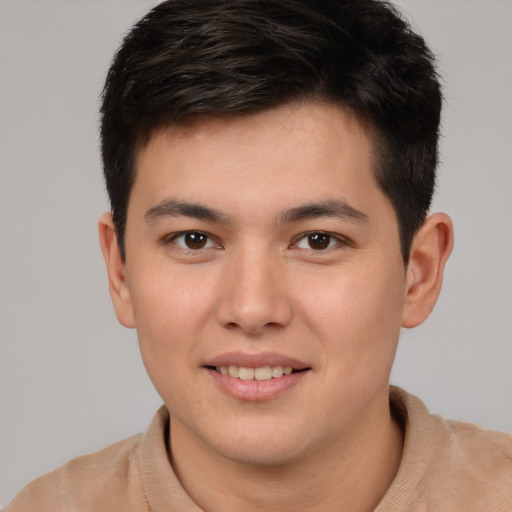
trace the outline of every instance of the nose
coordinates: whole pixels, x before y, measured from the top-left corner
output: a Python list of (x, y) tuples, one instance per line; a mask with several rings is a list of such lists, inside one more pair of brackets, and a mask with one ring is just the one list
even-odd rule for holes
[(231, 329), (239, 329), (247, 334), (258, 335), (268, 330), (282, 328), (289, 324), (292, 318), (292, 310), (284, 267), (285, 263), (268, 251), (247, 248), (231, 257), (224, 270), (222, 277), (221, 291), (217, 310), (218, 320), (223, 327)]

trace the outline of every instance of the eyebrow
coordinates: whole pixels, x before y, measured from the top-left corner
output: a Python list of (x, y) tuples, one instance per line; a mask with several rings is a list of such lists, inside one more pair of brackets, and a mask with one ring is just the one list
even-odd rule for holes
[(332, 217), (344, 220), (368, 223), (369, 219), (368, 215), (357, 209), (344, 200), (330, 200), (319, 202), (313, 202), (298, 206), (285, 211), (279, 216), (279, 220), (284, 223), (288, 223), (325, 217)]
[(210, 207), (197, 203), (184, 202), (172, 199), (167, 199), (151, 208), (145, 213), (144, 218), (148, 223), (154, 222), (161, 218), (183, 216), (205, 221), (216, 222), (225, 222), (229, 219), (226, 215)]
[[(347, 201), (340, 199), (317, 202), (311, 202), (286, 210), (277, 216), (280, 223), (289, 223), (326, 217), (332, 217), (352, 221), (367, 223), (369, 222), (369, 218), (366, 214), (352, 206)], [(179, 201), (175, 199), (167, 199), (151, 208), (145, 213), (144, 218), (146, 222), (151, 223), (156, 221), (162, 218), (183, 216), (200, 220), (212, 222), (227, 223), (231, 217), (215, 209), (199, 203), (194, 203)]]

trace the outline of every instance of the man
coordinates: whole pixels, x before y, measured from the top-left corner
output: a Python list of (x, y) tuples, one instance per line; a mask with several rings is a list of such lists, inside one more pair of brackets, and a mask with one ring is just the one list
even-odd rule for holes
[(264, 0), (199, 2), (174, 0), (160, 4), (133, 28), (116, 56), (106, 81), (102, 109), (102, 157), (113, 212), (102, 217), (98, 228), (116, 314), (123, 325), (136, 328), (146, 369), (165, 404), (146, 433), (74, 461), (26, 487), (6, 510), (325, 510), (508, 510), (512, 508), (512, 442), (509, 436), (430, 416), (419, 400), (387, 384), (401, 327), (415, 327), (427, 318), (437, 299), (453, 241), (451, 220), (444, 214), (427, 215), (434, 186), (441, 96), (432, 57), (426, 46), (389, 5), (377, 1), (315, 2)]

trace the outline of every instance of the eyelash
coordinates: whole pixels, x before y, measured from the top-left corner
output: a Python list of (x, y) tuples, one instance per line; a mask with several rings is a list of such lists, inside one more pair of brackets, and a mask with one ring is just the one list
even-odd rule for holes
[[(209, 249), (213, 247), (221, 247), (220, 244), (216, 243), (211, 235), (201, 231), (197, 230), (189, 230), (187, 231), (179, 232), (166, 237), (163, 241), (164, 245), (173, 244), (182, 250), (190, 252), (198, 252), (203, 249)], [(206, 240), (206, 246), (193, 248), (184, 246), (186, 245), (185, 238), (187, 235), (191, 236), (204, 237)], [(184, 238), (184, 244), (182, 245), (178, 244), (176, 241), (182, 237)]]
[[(317, 253), (328, 251), (337, 247), (344, 247), (353, 245), (351, 241), (345, 237), (327, 232), (323, 231), (311, 231), (302, 234), (295, 238), (290, 247), (295, 247)], [(167, 236), (163, 241), (164, 245), (172, 244), (185, 251), (192, 252), (196, 252), (213, 248), (222, 248), (221, 244), (215, 241), (213, 237), (207, 233), (197, 230), (188, 230)], [(185, 239), (186, 236), (197, 237), (199, 245), (205, 239), (205, 245), (201, 247), (187, 247)], [(311, 237), (316, 237), (321, 242), (327, 238), (327, 246), (320, 248), (314, 248), (310, 246)], [(299, 247), (299, 243), (305, 239), (309, 247)], [(184, 238), (183, 245), (177, 243), (177, 239)], [(193, 239), (188, 241), (193, 242)]]
[[(352, 245), (350, 241), (346, 238), (339, 235), (336, 235), (329, 232), (321, 231), (313, 231), (304, 233), (297, 237), (293, 243), (294, 246), (298, 247), (299, 242), (305, 239), (307, 244), (308, 242), (309, 247), (303, 247), (302, 249), (308, 250), (312, 252), (319, 253), (333, 249), (337, 247), (343, 247)], [(312, 237), (319, 237), (319, 240), (322, 240), (322, 237), (326, 237), (328, 240), (326, 247), (318, 248), (315, 249), (310, 246), (311, 238)]]

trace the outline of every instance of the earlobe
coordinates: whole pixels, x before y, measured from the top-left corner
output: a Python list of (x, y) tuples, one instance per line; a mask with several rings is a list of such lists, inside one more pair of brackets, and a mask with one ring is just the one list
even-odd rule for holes
[(412, 243), (407, 271), (407, 285), (405, 301), (402, 319), (402, 326), (407, 328), (414, 327), (422, 323), (429, 315), (434, 307), (440, 292), (443, 280), (444, 267), (453, 247), (453, 228), (451, 220), (446, 214), (437, 213), (428, 217), (416, 235)]
[(126, 276), (125, 267), (125, 263), (122, 258), (111, 213), (105, 213), (101, 217), (98, 223), (98, 227), (100, 244), (107, 270), (110, 294), (118, 320), (123, 326), (131, 328), (135, 327), (135, 324), (130, 292)]

